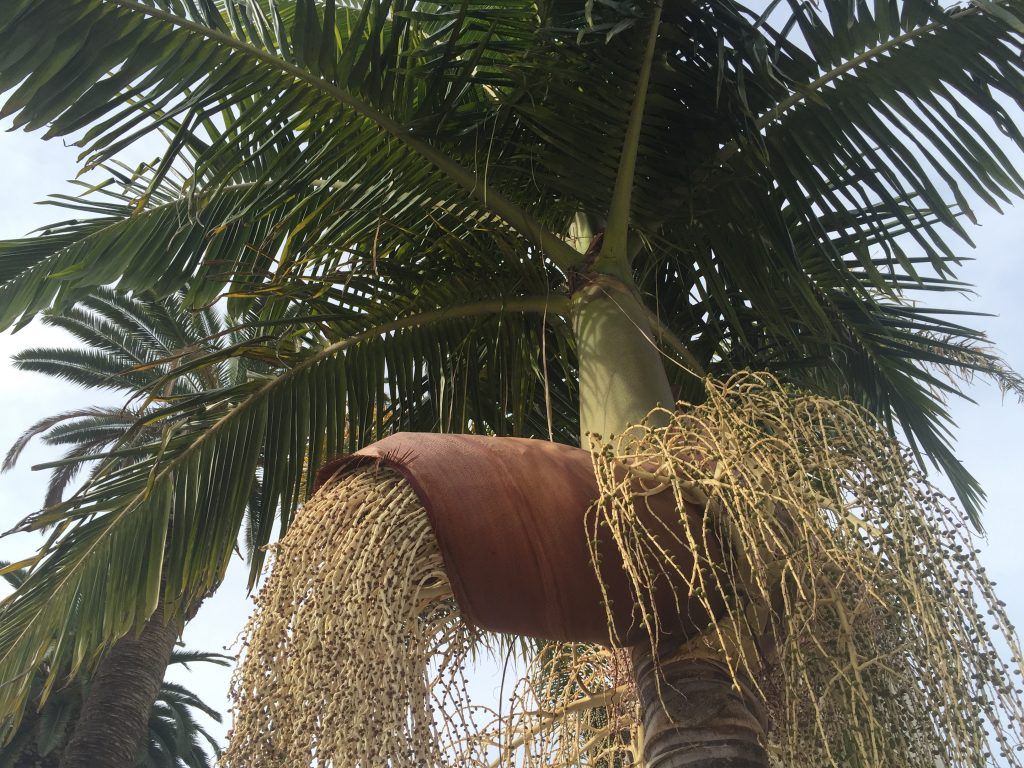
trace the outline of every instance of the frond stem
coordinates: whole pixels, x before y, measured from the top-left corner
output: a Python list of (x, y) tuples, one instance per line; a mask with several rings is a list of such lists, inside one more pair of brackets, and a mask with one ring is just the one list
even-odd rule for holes
[(662, 5), (659, 1), (654, 8), (642, 61), (636, 84), (636, 92), (631, 108), (630, 118), (622, 149), (610, 208), (607, 219), (601, 250), (595, 262), (595, 269), (600, 272), (610, 269), (624, 279), (629, 273), (628, 236), (630, 220), (632, 192), (635, 182), (636, 164), (641, 137), (651, 71), (660, 27)]

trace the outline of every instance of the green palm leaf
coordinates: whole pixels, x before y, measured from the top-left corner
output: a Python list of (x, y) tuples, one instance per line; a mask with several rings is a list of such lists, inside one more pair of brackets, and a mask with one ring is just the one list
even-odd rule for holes
[[(162, 192), (152, 213), (147, 207), (157, 187), (166, 181), (174, 160), (186, 149), (197, 151), (194, 178), (217, 172), (211, 202), (199, 206), (206, 234), (216, 232), (237, 251), (246, 215), (268, 224), (266, 217), (275, 211), (296, 226), (329, 203), (333, 209), (363, 207), (390, 221), (421, 220), (424, 204), (457, 213), (456, 220), (485, 220), (494, 212), (539, 247), (567, 263), (576, 258), (569, 248), (497, 191), (486, 188), (476, 176), (387, 114), (318, 74), (319, 39), (334, 40), (334, 34), (305, 34), (322, 23), (310, 3), (299, 3), (291, 34), (302, 39), (303, 67), (214, 26), (128, 0), (79, 0), (71, 6), (12, 3), (0, 19), (0, 47), (14, 43), (10, 57), (0, 62), (0, 91), (32, 73), (9, 98), (3, 111), (27, 128), (50, 124), (48, 135), (67, 135), (93, 125), (82, 140), (88, 165), (97, 165), (139, 137), (166, 125), (174, 131), (168, 154), (152, 172), (145, 190), (132, 204), (142, 221), (98, 231), (105, 251), (132, 242), (143, 248), (153, 227), (168, 226), (167, 217), (182, 214)], [(136, 251), (105, 262), (98, 278), (78, 277), (100, 286), (114, 273), (130, 272), (154, 284), (159, 276), (150, 251), (148, 261)], [(230, 116), (230, 129), (200, 149), (186, 135), (213, 113)], [(22, 287), (12, 300), (16, 311), (36, 311), (53, 299), (52, 288), (39, 298), (41, 276), (33, 290)], [(80, 252), (73, 251), (44, 271), (72, 283), (85, 266)], [(106, 54), (96, 66), (85, 66), (76, 57), (96, 54), (79, 24), (85, 18)], [(185, 226), (193, 250), (205, 231)], [(37, 49), (27, 52), (22, 44), (36, 33), (42, 38)], [(229, 180), (245, 170), (247, 188), (240, 188)], [(42, 68), (38, 56), (62, 47)], [(467, 194), (484, 201), (484, 208), (475, 208)], [(21, 264), (31, 258), (22, 251), (13, 257)], [(184, 90), (190, 96), (173, 104), (171, 99)], [(326, 24), (331, 22), (333, 4), (328, 2)], [(287, 99), (271, 99), (287, 90)], [(393, 114), (401, 105), (388, 104)]]
[[(221, 582), (249, 504), (251, 479), (261, 470), (259, 503), (250, 520), (250, 546), (261, 547), (269, 540), (275, 515), (286, 528), (290, 513), (313, 479), (309, 470), (343, 449), (404, 425), (444, 427), (527, 431), (526, 424), (540, 425), (536, 407), (524, 409), (516, 382), (482, 382), (505, 389), (504, 399), (489, 391), (479, 398), (488, 408), (483, 411), (446, 409), (441, 389), (455, 380), (448, 373), (459, 366), (479, 377), (493, 361), (451, 354), (478, 318), (522, 311), (548, 312), (553, 323), (566, 306), (552, 298), (484, 301), (425, 312), (374, 326), (326, 347), (287, 352), (279, 345), (256, 342), (188, 360), (166, 375), (169, 381), (234, 357), (280, 360), (286, 368), (273, 378), (257, 377), (233, 386), (183, 396), (161, 411), (146, 414), (146, 420), (163, 419), (169, 424), (157, 441), (107, 461), (82, 490), (66, 501), (25, 519), (19, 530), (36, 530), (57, 526), (58, 533), (39, 554), (40, 562), (18, 592), (0, 606), (0, 679), (11, 681), (6, 716), (14, 713), (28, 690), (15, 671), (39, 665), (41, 651), (56, 633), (55, 670), (91, 664), (95, 654), (147, 619), (164, 594), (166, 610), (184, 609)], [(514, 330), (504, 338), (518, 342), (518, 354), (534, 358), (533, 367), (518, 372), (503, 359), (494, 368), (504, 376), (535, 381), (530, 402), (540, 399), (534, 344)], [(405, 382), (394, 367), (390, 397), (386, 393), (385, 370), (388, 359), (405, 361)], [(252, 580), (259, 574), (263, 551), (252, 551)], [(349, 415), (349, 435), (338, 428)]]

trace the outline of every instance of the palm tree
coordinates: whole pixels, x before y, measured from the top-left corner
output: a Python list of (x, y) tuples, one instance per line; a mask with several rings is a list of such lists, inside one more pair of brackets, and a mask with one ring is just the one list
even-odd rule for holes
[[(82, 491), (30, 520), (23, 528), (66, 525), (42, 550), (32, 577), (0, 615), (0, 680), (17, 680), (51, 639), (73, 630), (92, 648), (105, 649), (160, 609), (172, 617), (214, 587), (234, 545), (253, 474), (263, 466), (253, 543), (266, 543), (275, 513), (285, 527), (310, 473), (328, 455), (399, 429), (466, 431), (578, 440), (578, 435), (619, 433), (659, 404), (700, 399), (700, 379), (752, 366), (812, 392), (855, 400), (905, 437), (921, 462), (943, 471), (976, 521), (982, 490), (954, 455), (944, 398), (961, 390), (940, 373), (968, 370), (1005, 375), (983, 336), (934, 304), (943, 291), (963, 289), (956, 276), (973, 203), (1006, 204), (1024, 185), (996, 136), (1024, 148), (1014, 117), (1022, 103), (1024, 12), (1019, 0), (993, 0), (947, 10), (933, 0), (774, 2), (760, 10), (721, 0), (700, 3), (464, 2), (263, 0), (8, 0), (0, 11), (0, 79), (15, 126), (77, 141), (85, 168), (107, 167), (111, 178), (51, 202), (85, 215), (0, 246), (0, 327), (18, 326), (46, 308), (59, 312), (103, 284), (166, 296), (184, 289), (184, 303), (200, 308), (226, 294), (231, 313), (250, 312), (254, 339), (186, 360), (152, 384), (153, 392), (225, 361), (274, 363), (274, 370), (166, 402), (159, 416), (175, 424), (146, 450), (103, 462)], [(168, 139), (161, 158), (133, 169), (117, 164), (122, 149), (155, 134)], [(650, 766), (667, 765), (680, 742), (669, 732), (646, 749)], [(729, 725), (701, 712), (706, 744), (728, 741)], [(0, 713), (15, 718), (29, 691), (17, 682)], [(737, 745), (748, 765), (765, 764), (757, 743)], [(651, 717), (667, 702), (654, 696)]]
[[(207, 354), (243, 336), (224, 332), (223, 317), (212, 307), (194, 313), (184, 308), (180, 294), (156, 300), (128, 296), (111, 288), (101, 288), (61, 314), (47, 314), (42, 322), (66, 331), (83, 346), (66, 348), (30, 348), (14, 357), (16, 368), (62, 378), (86, 388), (115, 390), (126, 397), (125, 405), (76, 409), (44, 418), (26, 430), (9, 450), (2, 470), (13, 468), (27, 444), (37, 436), (45, 444), (66, 449), (63, 458), (46, 466), (52, 470), (44, 506), (58, 505), (81, 468), (108, 456), (112, 465), (129, 466), (139, 447), (158, 441), (169, 425), (162, 419), (160, 403), (229, 385), (239, 369), (224, 365), (174, 379), (174, 383), (148, 394), (154, 383), (162, 380), (168, 370), (197, 354)], [(162, 621), (162, 614), (154, 613), (140, 630), (115, 642), (89, 677), (89, 684), (63, 689), (79, 693), (69, 743), (61, 743), (64, 763), (72, 763), (82, 752), (100, 749), (122, 764), (139, 750), (149, 714), (150, 741), (146, 759), (173, 761), (180, 749), (183, 760), (206, 760), (201, 751), (188, 758), (192, 736), (189, 720), (182, 718), (180, 732), (175, 736), (182, 705), (194, 706), (188, 693), (162, 682), (167, 665), (175, 661), (174, 644), (183, 626), (181, 620)], [(117, 712), (118, 736), (113, 739), (103, 732), (103, 724), (111, 721)], [(185, 620), (199, 608), (198, 599), (183, 607)], [(46, 670), (53, 676), (67, 673), (49, 663)]]
[[(149, 713), (145, 747), (134, 765), (138, 768), (212, 768), (211, 754), (219, 755), (219, 745), (195, 716), (200, 713), (219, 723), (222, 719), (221, 714), (201, 700), (197, 695), (179, 684), (163, 680)], [(60, 756), (81, 713), (83, 701), (88, 695), (89, 679), (80, 673), (42, 703), (39, 695), (48, 676), (48, 661), (33, 675), (33, 693), (30, 713), (5, 745), (0, 748), (0, 765), (11, 768), (56, 768), (60, 763)], [(226, 666), (232, 658), (215, 653), (182, 650), (175, 648), (170, 659), (170, 665), (203, 662)], [(25, 574), (20, 571), (5, 573), (4, 578), (16, 589), (22, 582)]]
[[(219, 723), (222, 719), (221, 714), (205, 703), (194, 693), (179, 684), (165, 681), (161, 686), (156, 699), (150, 711), (146, 744), (136, 762), (137, 768), (214, 768), (214, 759), (220, 752), (219, 743), (197, 720), (193, 711), (202, 713)], [(170, 664), (186, 663), (191, 660), (210, 660), (216, 663), (228, 663), (214, 659), (231, 659), (217, 654), (201, 654), (176, 650), (172, 655)]]
[[(158, 438), (160, 431), (145, 419), (153, 410), (153, 398), (147, 405), (140, 402), (155, 382), (161, 379), (171, 364), (221, 344), (222, 316), (210, 307), (198, 313), (183, 308), (180, 295), (151, 301), (103, 287), (60, 314), (46, 314), (41, 322), (66, 332), (83, 346), (60, 348), (31, 348), (18, 353), (11, 359), (16, 368), (59, 378), (87, 389), (110, 390), (123, 394), (127, 400), (124, 406), (90, 407), (58, 413), (34, 423), (18, 438), (5, 457), (3, 471), (13, 469), (27, 445), (37, 437), (46, 445), (63, 447), (66, 452), (62, 459), (44, 467), (51, 470), (45, 506), (59, 503), (85, 464), (132, 438), (137, 442)], [(228, 371), (211, 369), (203, 375), (178, 378), (172, 390), (159, 393), (163, 399), (225, 385)]]
[[(132, 768), (212, 768), (214, 755), (219, 754), (219, 744), (196, 717), (200, 713), (219, 723), (223, 716), (186, 687), (169, 681), (162, 681), (149, 713), (144, 740)], [(6, 746), (0, 749), (0, 765), (16, 768), (55, 768), (61, 764), (61, 756), (79, 719), (83, 700), (88, 694), (88, 681), (75, 679), (48, 698), (45, 705), (25, 718)], [(169, 665), (201, 661), (225, 665), (229, 656), (174, 649)], [(41, 671), (35, 684), (41, 689), (46, 675)]]

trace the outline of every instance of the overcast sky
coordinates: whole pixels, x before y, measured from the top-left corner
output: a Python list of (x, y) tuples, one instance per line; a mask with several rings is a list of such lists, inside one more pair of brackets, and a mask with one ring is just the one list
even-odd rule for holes
[[(990, 497), (983, 520), (989, 536), (983, 545), (984, 557), (1016, 624), (1024, 628), (1024, 522), (1020, 516), (1021, 481), (1024, 470), (1024, 406), (1002, 398), (994, 387), (978, 382), (969, 392), (978, 404), (959, 402), (952, 404), (960, 435), (959, 452), (968, 467), (979, 477)], [(993, 315), (975, 322), (992, 336), (1013, 368), (1024, 369), (1024, 259), (1020, 258), (1024, 233), (1024, 203), (1002, 216), (986, 209), (977, 208), (980, 224), (972, 233), (976, 241), (975, 260), (965, 267), (961, 277), (977, 286), (977, 297), (951, 297), (950, 306), (967, 307)], [(0, 132), (0, 238), (20, 237), (35, 227), (63, 218), (61, 211), (32, 203), (64, 187), (64, 180), (75, 174), (75, 152), (56, 141), (43, 142), (35, 135)], [(25, 347), (66, 343), (54, 331), (33, 325), (15, 334), (0, 335), (0, 447), (4, 452), (19, 434), (38, 418), (71, 408), (113, 402), (107, 394), (86, 391), (42, 375), (17, 372), (8, 363), (11, 354)], [(245, 570), (236, 562), (223, 586), (203, 607), (184, 635), (189, 648), (219, 650), (234, 644), (251, 604), (245, 592)], [(30, 465), (56, 457), (35, 444), (26, 451), (17, 469), (0, 477), (0, 528), (7, 530), (20, 518), (38, 508), (43, 496), (45, 473), (29, 471)], [(201, 694), (211, 704), (225, 711), (229, 672), (200, 664), (193, 672), (175, 673), (175, 677)], [(29, 555), (35, 543), (26, 537), (0, 540), (0, 558), (16, 560)]]

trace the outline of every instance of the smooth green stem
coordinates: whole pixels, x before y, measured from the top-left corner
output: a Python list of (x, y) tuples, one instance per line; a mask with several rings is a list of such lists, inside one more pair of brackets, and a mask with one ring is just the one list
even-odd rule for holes
[(579, 363), (581, 446), (589, 447), (592, 438), (607, 440), (641, 421), (656, 407), (672, 408), (674, 400), (660, 352), (651, 325), (651, 315), (640, 299), (632, 282), (629, 234), (632, 195), (650, 78), (660, 26), (662, 6), (658, 1), (653, 11), (644, 47), (606, 224), (600, 250), (588, 275), (589, 282), (573, 296), (573, 314)]
[(573, 313), (579, 362), (581, 435), (581, 446), (590, 446), (590, 434), (606, 439), (613, 435), (620, 435), (630, 426), (639, 422), (658, 406), (672, 408), (673, 398), (663, 362), (650, 325), (648, 312), (632, 288), (608, 276), (597, 276), (573, 296)]

